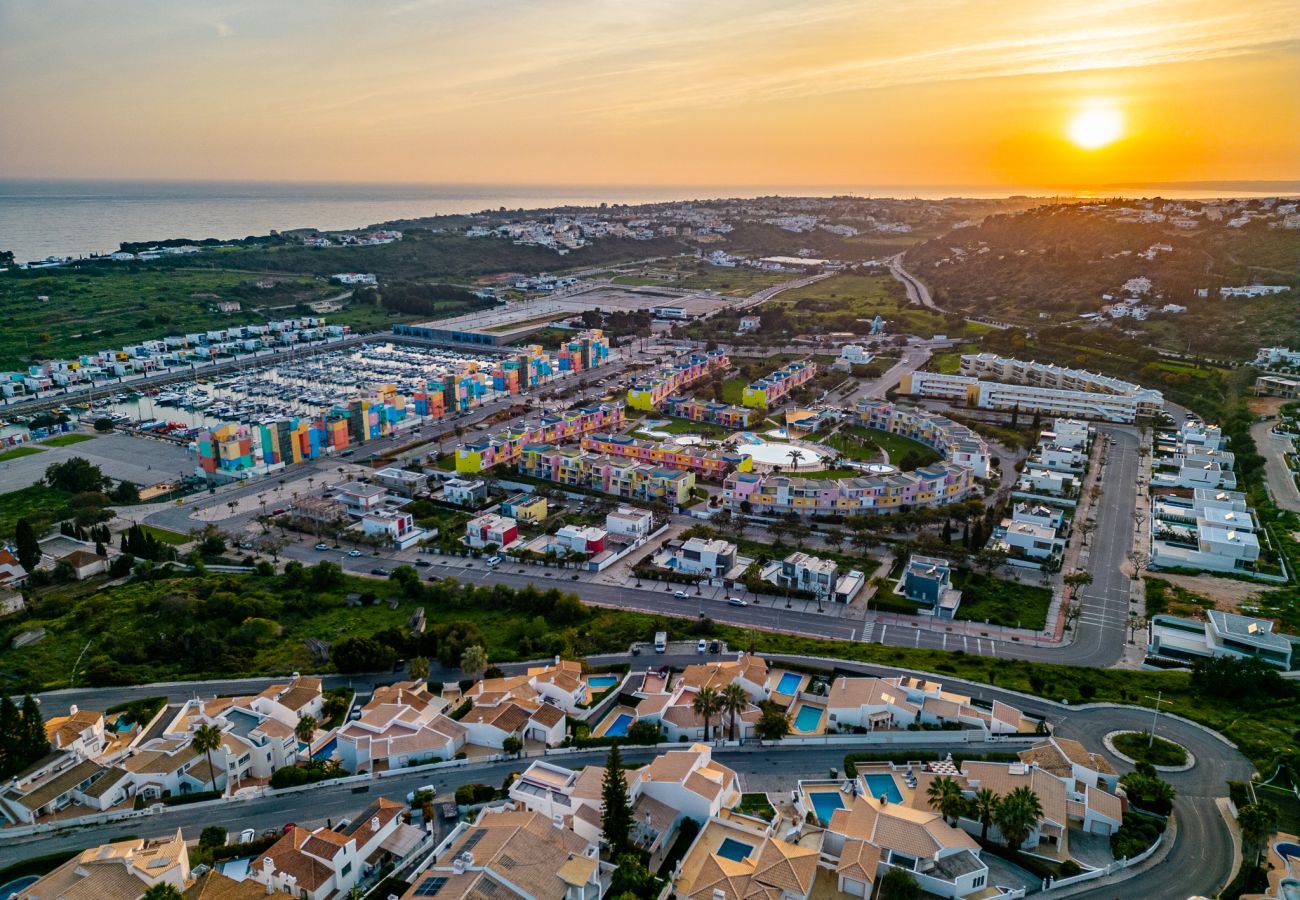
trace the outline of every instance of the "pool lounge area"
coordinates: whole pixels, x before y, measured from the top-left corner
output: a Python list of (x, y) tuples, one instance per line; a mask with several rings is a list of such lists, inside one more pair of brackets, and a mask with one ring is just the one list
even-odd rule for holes
[(824, 731), (825, 708), (806, 703), (800, 703), (794, 713), (792, 720), (792, 730), (797, 733), (808, 734), (818, 734)]
[(626, 736), (630, 727), (636, 720), (636, 711), (628, 706), (615, 706), (597, 726), (592, 733), (592, 737), (622, 737)]
[(620, 684), (623, 678), (619, 675), (610, 673), (608, 674), (597, 674), (583, 676), (586, 687), (586, 701), (590, 703)]
[(770, 673), (768, 683), (769, 690), (772, 694), (792, 698), (801, 690), (805, 688), (810, 679), (808, 675), (777, 669)]
[(812, 812), (821, 826), (828, 826), (835, 810), (845, 808), (852, 802), (852, 796), (844, 791), (841, 784), (837, 782), (800, 782), (801, 807), (803, 813)]

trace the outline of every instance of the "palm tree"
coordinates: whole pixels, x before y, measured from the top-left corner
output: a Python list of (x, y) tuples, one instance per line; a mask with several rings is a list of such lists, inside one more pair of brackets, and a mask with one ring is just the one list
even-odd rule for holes
[(1014, 789), (1011, 793), (1000, 798), (992, 819), (1003, 836), (1009, 850), (1018, 851), (1042, 818), (1042, 806), (1037, 794), (1029, 787), (1023, 786)]
[(954, 825), (964, 809), (964, 801), (960, 787), (954, 779), (948, 776), (942, 776), (933, 780), (928, 786), (926, 792), (930, 807), (942, 815), (946, 824), (951, 819)]
[(976, 792), (969, 805), (970, 815), (981, 823), (981, 841), (986, 841), (989, 828), (992, 822), (998, 803), (998, 795), (989, 788), (982, 788)]
[(210, 724), (203, 724), (196, 729), (191, 740), (191, 746), (196, 752), (205, 754), (207, 761), (211, 778), (211, 790), (216, 790), (215, 781), (215, 769), (212, 764), (211, 752), (222, 746), (222, 733), (220, 729)]
[(789, 459), (793, 468), (797, 469), (805, 457), (805, 455), (803, 451), (797, 448), (793, 448), (786, 454)]
[(736, 722), (738, 714), (744, 711), (749, 702), (749, 697), (740, 685), (734, 682), (725, 687), (720, 694), (720, 700), (721, 710), (730, 715), (730, 739), (734, 741), (736, 737)]
[(460, 663), (461, 670), (467, 674), (476, 677), (486, 669), (488, 665), (487, 653), (482, 646), (476, 644), (468, 647), (463, 652)]
[(704, 721), (704, 740), (709, 740), (710, 734), (710, 724), (712, 717), (721, 711), (721, 698), (717, 691), (711, 688), (704, 687), (696, 695), (692, 704), (694, 712), (702, 717)]
[(1259, 856), (1272, 833), (1278, 826), (1279, 810), (1272, 802), (1265, 800), (1249, 804), (1238, 810), (1237, 821), (1246, 849), (1253, 854), (1254, 865), (1258, 866)]
[(318, 723), (315, 717), (310, 715), (303, 715), (299, 720), (295, 728), (295, 734), (300, 742), (307, 745), (310, 751), (310, 742), (317, 728)]

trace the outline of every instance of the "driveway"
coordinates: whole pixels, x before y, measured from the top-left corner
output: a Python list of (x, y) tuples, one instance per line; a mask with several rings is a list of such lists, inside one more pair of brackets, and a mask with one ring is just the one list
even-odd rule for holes
[(1294, 452), (1292, 439), (1275, 435), (1271, 431), (1272, 421), (1256, 422), (1251, 428), (1251, 434), (1261, 455), (1265, 457), (1265, 474), (1270, 495), (1278, 506), (1289, 511), (1300, 512), (1300, 493), (1291, 472), (1283, 458), (1285, 453)]

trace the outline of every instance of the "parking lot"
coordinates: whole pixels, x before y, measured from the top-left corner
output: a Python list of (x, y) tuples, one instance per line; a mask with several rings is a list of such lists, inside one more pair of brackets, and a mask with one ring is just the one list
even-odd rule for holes
[(64, 447), (49, 447), (36, 441), (22, 446), (42, 448), (42, 452), (0, 463), (0, 493), (17, 490), (40, 482), (48, 465), (81, 456), (100, 468), (104, 474), (116, 480), (130, 480), (143, 488), (164, 481), (172, 482), (194, 471), (195, 455), (185, 447), (166, 441), (117, 433), (102, 435)]

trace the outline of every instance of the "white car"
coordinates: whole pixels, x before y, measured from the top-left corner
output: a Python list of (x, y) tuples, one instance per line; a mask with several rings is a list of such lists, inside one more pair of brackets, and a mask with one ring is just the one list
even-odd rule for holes
[(701, 638), (697, 643), (697, 653), (702, 654), (707, 653), (707, 641)]
[(746, 601), (742, 598), (733, 596), (728, 598), (728, 603), (733, 606), (744, 607), (748, 605)]
[(361, 551), (357, 549), (353, 549), (348, 552), (348, 556), (354, 558), (360, 557), (363, 555)]
[(688, 599), (689, 595), (686, 591), (682, 590), (675, 590), (673, 596), (678, 599)]

